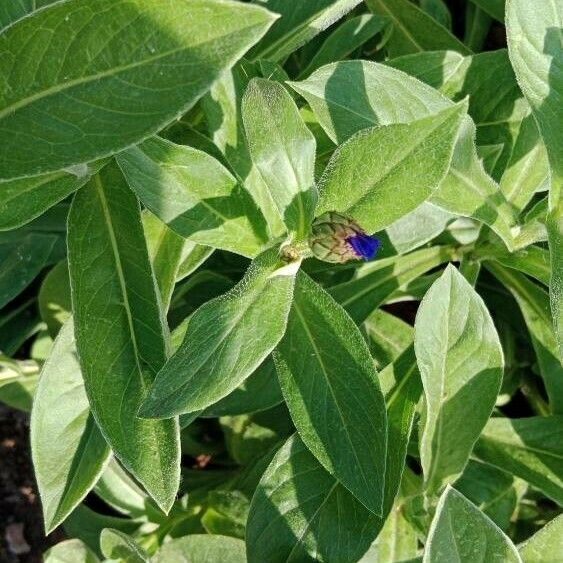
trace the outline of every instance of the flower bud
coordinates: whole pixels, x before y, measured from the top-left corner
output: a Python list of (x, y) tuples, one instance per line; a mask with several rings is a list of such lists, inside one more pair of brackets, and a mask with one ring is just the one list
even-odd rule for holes
[(309, 239), (309, 245), (314, 256), (323, 261), (335, 263), (344, 263), (350, 260), (362, 259), (366, 261), (371, 260), (375, 255), (380, 245), (379, 240), (366, 234), (354, 220), (336, 212), (327, 212), (319, 217), (314, 221)]

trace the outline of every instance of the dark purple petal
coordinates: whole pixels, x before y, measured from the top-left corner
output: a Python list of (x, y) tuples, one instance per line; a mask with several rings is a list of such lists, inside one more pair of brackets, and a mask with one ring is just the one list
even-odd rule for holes
[(347, 238), (347, 242), (350, 244), (358, 258), (362, 258), (367, 261), (373, 259), (380, 245), (380, 240), (365, 234), (358, 233), (353, 236)]

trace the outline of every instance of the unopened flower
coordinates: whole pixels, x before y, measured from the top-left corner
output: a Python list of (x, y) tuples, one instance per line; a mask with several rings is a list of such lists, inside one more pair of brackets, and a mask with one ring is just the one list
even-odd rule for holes
[(309, 245), (314, 255), (321, 260), (334, 263), (344, 263), (350, 260), (362, 259), (366, 261), (373, 259), (380, 245), (379, 240), (366, 234), (363, 230), (354, 220), (336, 212), (327, 212), (316, 219), (312, 226), (312, 231), (309, 240)]

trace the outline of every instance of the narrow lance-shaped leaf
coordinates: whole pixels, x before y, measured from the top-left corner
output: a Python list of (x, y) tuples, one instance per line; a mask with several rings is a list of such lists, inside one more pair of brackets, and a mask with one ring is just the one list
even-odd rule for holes
[(137, 544), (134, 539), (123, 532), (109, 528), (105, 528), (100, 535), (100, 544), (102, 552), (109, 560), (125, 561), (128, 563), (149, 563), (150, 559), (146, 551)]
[(357, 561), (369, 548), (377, 533), (378, 517), (371, 513), (342, 485), (327, 472), (295, 434), (280, 449), (262, 477), (252, 500), (247, 526), (246, 544), (248, 563), (270, 563), (326, 561)]
[(320, 197), (316, 212), (317, 216), (329, 211), (338, 211), (352, 217), (368, 232), (372, 233), (386, 227), (402, 216), (416, 208), (436, 190), (448, 171), (460, 125), (467, 108), (465, 102), (425, 118), (405, 124), (393, 124), (364, 130), (353, 136), (337, 149), (320, 181)]
[(531, 337), (541, 373), (549, 399), (551, 409), (554, 414), (563, 414), (563, 367), (559, 359), (556, 339), (550, 313), (549, 294), (540, 287), (521, 274), (506, 269), (493, 262), (489, 262), (485, 265), (493, 274), (512, 294), (518, 303), (523, 315)]
[(63, 327), (55, 342), (49, 358), (43, 368), (32, 411), (31, 422), (31, 444), (34, 468), (40, 494), (47, 534), (60, 524), (83, 499), (96, 483), (110, 456), (110, 451), (90, 412), (74, 341), (74, 326), (71, 318)]
[(323, 43), (304, 70), (300, 73), (300, 77), (307, 76), (312, 72), (323, 65), (334, 61), (343, 59), (376, 35), (380, 33), (384, 36), (378, 44), (382, 45), (392, 32), (391, 20), (385, 17), (381, 17), (373, 14), (363, 14), (344, 21)]
[(524, 563), (551, 563), (552, 559), (554, 555), (563, 552), (563, 515), (559, 515), (549, 522), (519, 547), (520, 555)]
[(508, 537), (485, 515), (474, 505), (452, 487), (448, 486), (441, 497), (429, 532), (429, 536), (425, 548), (423, 563), (449, 563), (456, 561), (463, 563), (468, 563), (476, 561), (501, 561), (505, 563), (522, 563), (521, 559), (516, 548)]
[(563, 22), (563, 5), (558, 1), (545, 2), (538, 6), (531, 4), (525, 0), (508, 0), (506, 8), (507, 38), (510, 58), (520, 85), (531, 106), (546, 146), (551, 170), (549, 204), (550, 202), (550, 215), (547, 223), (552, 266), (552, 277), (550, 285), (551, 308), (555, 326), (560, 358), (563, 362), (563, 269), (561, 265), (563, 258), (563, 129), (560, 125), (561, 108), (563, 104), (563, 50), (561, 46), (561, 38)]
[[(409, 347), (395, 362), (384, 369), (379, 376), (386, 398), (388, 425), (388, 442), (392, 447), (387, 448), (385, 467), (385, 487), (382, 518), (370, 512), (341, 484), (324, 470), (296, 436), (294, 440), (300, 444), (287, 445), (282, 449), (291, 448), (290, 459), (295, 453), (294, 470), (289, 471), (286, 461), (279, 469), (279, 473), (267, 472), (258, 488), (251, 507), (248, 526), (248, 547), (249, 559), (259, 561), (268, 560), (280, 561), (305, 559), (307, 555), (316, 561), (320, 555), (326, 555), (326, 560), (352, 560), (366, 550), (383, 526), (397, 493), (402, 474), (416, 406), (421, 392), (421, 385), (413, 349)], [(317, 497), (314, 503), (307, 493), (315, 490)], [(278, 491), (277, 485), (283, 481), (283, 490)], [(288, 456), (280, 451), (277, 456)], [(333, 509), (335, 501), (338, 509)]]
[(177, 234), (194, 242), (239, 253), (246, 256), (255, 256), (267, 240), (266, 223), (252, 198), (242, 185), (220, 163), (207, 153), (185, 146), (176, 144), (158, 137), (154, 137), (118, 155), (117, 160), (130, 186), (145, 205)]
[(53, 234), (32, 232), (22, 239), (11, 244), (0, 244), (0, 308), (7, 304), (20, 294), (39, 274), (44, 267), (49, 264), (50, 256), (54, 249), (58, 238)]
[(508, 0), (506, 8), (506, 17), (507, 37), (510, 59), (522, 91), (531, 105), (541, 133), (546, 145), (552, 173), (551, 182), (551, 208), (559, 206), (563, 182), (563, 131), (558, 120), (563, 104), (563, 51), (561, 47), (561, 28), (563, 24), (563, 5), (557, 1), (541, 3), (537, 5), (524, 0)]
[(255, 370), (272, 350), (284, 334), (292, 295), (297, 263), (284, 266), (279, 257), (277, 249), (270, 249), (257, 257), (239, 284), (228, 293), (210, 301), (199, 308), (190, 319), (184, 341), (178, 350), (160, 371), (141, 410), (142, 416), (165, 418), (206, 408), (230, 393)]
[(368, 509), (377, 514), (382, 513), (386, 442), (386, 416), (383, 396), (379, 387), (376, 370), (366, 344), (358, 328), (339, 305), (318, 285), (304, 273), (299, 273), (286, 333), (276, 350), (274, 357), (281, 387), (293, 420), (302, 440), (324, 467), (358, 498)]
[[(276, 17), (263, 9), (235, 2), (211, 0), (117, 0), (72, 0), (57, 3), (20, 20), (0, 33), (0, 74), (3, 78), (0, 99), (0, 169), (3, 180), (47, 172), (112, 154), (154, 133), (194, 104), (222, 72), (234, 64), (266, 31)], [(50, 41), (54, 34), (59, 40)]]
[(462, 475), (454, 484), (456, 490), (460, 492), (469, 500), (477, 506), (503, 530), (508, 529), (520, 499), (515, 480), (512, 475), (488, 464), (483, 463), (471, 458)]
[(263, 39), (250, 51), (249, 55), (253, 60), (264, 59), (281, 62), (297, 49), (344, 16), (359, 4), (362, 0), (308, 0), (304, 2), (295, 3), (294, 0), (260, 0), (261, 4), (272, 12), (281, 15), (280, 19), (274, 24)]
[(445, 28), (414, 4), (406, 0), (366, 0), (368, 8), (374, 13), (388, 17), (392, 20), (394, 28), (393, 33), (386, 47), (392, 57), (424, 51), (433, 51), (445, 49), (455, 50), (464, 54), (471, 54), (470, 50)]
[(504, 363), (502, 348), (490, 315), (479, 295), (455, 268), (450, 265), (430, 289), (422, 301), (415, 321), (415, 348), (426, 400), (419, 446), (426, 487), (430, 493), (439, 492), (444, 484), (451, 483), (464, 469), (474, 444), (492, 412), (501, 383)]
[(314, 169), (316, 142), (314, 137), (304, 123), (292, 98), (282, 85), (263, 79), (253, 79), (249, 84), (242, 103), (242, 115), (251, 157), (267, 186), (280, 214), (289, 230), (295, 233), (297, 237), (302, 238), (307, 236), (317, 198), (316, 188), (314, 184)]
[(360, 266), (351, 280), (336, 285), (330, 288), (329, 292), (344, 308), (358, 325), (363, 322), (374, 310), (388, 299), (396, 290), (443, 263), (455, 258), (455, 250), (451, 247), (440, 246), (419, 250), (409, 254), (390, 257)]
[(114, 162), (107, 166), (76, 195), (69, 218), (68, 235), (69, 266), (77, 348), (92, 412), (103, 434), (117, 457), (165, 511), (169, 509), (174, 499), (179, 482), (179, 441), (177, 421), (149, 421), (138, 418), (137, 412), (156, 373), (166, 361), (165, 329), (142, 229), (139, 205)]
[(97, 172), (105, 162), (101, 161), (87, 165), (80, 165), (68, 169), (32, 177), (0, 182), (0, 230), (11, 230), (22, 226), (39, 216), (51, 207), (64, 199), (86, 183), (93, 173)]
[(492, 418), (485, 427), (474, 449), (474, 454), (480, 459), (525, 480), (563, 507), (563, 417), (554, 415), (515, 419), (501, 418)]

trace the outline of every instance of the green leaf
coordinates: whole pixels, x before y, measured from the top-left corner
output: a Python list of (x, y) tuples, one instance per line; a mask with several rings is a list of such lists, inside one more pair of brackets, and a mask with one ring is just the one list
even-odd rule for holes
[(422, 390), (422, 385), (413, 346), (409, 346), (395, 361), (380, 372), (379, 377), (384, 394), (387, 411), (387, 441), (388, 445), (386, 458), (383, 513), (384, 519), (391, 511), (401, 483), (408, 447), (415, 415), (415, 410), (420, 398)]
[(388, 63), (392, 66), (400, 69), (439, 90), (455, 102), (469, 95), (469, 113), (478, 129), (476, 138), (479, 148), (489, 147), (500, 147), (500, 153), (491, 169), (492, 176), (499, 181), (501, 189), (508, 201), (519, 211), (524, 208), (537, 189), (545, 183), (549, 172), (546, 151), (531, 113), (531, 108), (520, 91), (506, 50), (502, 49), (464, 57), (450, 51), (423, 53), (402, 57)]
[(549, 285), (551, 269), (549, 253), (546, 249), (533, 245), (528, 246), (521, 250), (512, 253), (502, 246), (494, 244), (484, 244), (475, 249), (475, 256), (481, 260), (492, 260), (501, 264), (506, 267), (522, 272), (536, 279), (546, 286)]
[[(321, 125), (332, 139), (338, 142), (344, 141), (357, 131), (376, 125), (386, 125), (396, 123), (407, 123), (430, 116), (452, 106), (451, 102), (435, 90), (398, 70), (379, 64), (366, 61), (345, 61), (323, 67), (301, 82), (290, 82), (291, 86), (309, 102)], [(467, 116), (461, 128), (448, 174), (430, 201), (451, 212), (475, 218), (488, 224), (500, 235), (508, 246), (512, 243), (510, 228), (515, 220), (513, 212), (496, 183), (486, 174), (478, 158), (474, 144), (475, 126)], [(460, 61), (454, 61), (456, 70)]]
[(320, 67), (326, 64), (343, 59), (360, 47), (377, 34), (382, 33), (383, 37), (379, 43), (380, 45), (385, 42), (392, 30), (389, 19), (371, 14), (363, 14), (344, 21), (333, 33), (331, 33), (316, 52), (305, 69), (300, 73), (300, 77), (307, 76)]
[(386, 416), (383, 396), (379, 387), (376, 371), (367, 346), (357, 327), (336, 302), (304, 273), (298, 273), (293, 301), (285, 336), (278, 345), (274, 357), (281, 388), (295, 425), (302, 440), (324, 467), (373, 513), (382, 515), (386, 441)]
[(463, 216), (472, 217), (491, 227), (511, 251), (514, 245), (512, 228), (516, 222), (516, 217), (514, 211), (497, 184), (485, 171), (475, 149), (475, 126), (471, 120), (466, 119), (462, 125), (459, 139), (454, 152), (450, 170), (434, 196), (432, 197), (431, 202), (450, 212)]
[[(397, 254), (404, 254), (430, 241), (444, 231), (446, 227), (454, 218), (452, 214), (428, 202), (425, 202), (411, 212), (396, 221), (386, 228), (385, 232), (390, 241), (390, 245), (395, 250)], [(387, 249), (386, 240), (384, 244)]]
[(475, 447), (474, 454), (483, 461), (515, 475), (525, 480), (559, 504), (563, 506), (563, 417), (559, 416), (537, 417), (512, 419), (502, 418), (492, 418), (485, 427)]
[(563, 515), (559, 515), (549, 522), (528, 540), (519, 546), (520, 555), (524, 563), (551, 563), (555, 554), (563, 552)]
[(256, 412), (269, 409), (283, 402), (283, 397), (275, 371), (275, 367), (272, 358), (268, 357), (244, 382), (231, 393), (206, 409), (201, 416), (208, 417), (231, 416)]
[(388, 517), (376, 540), (368, 553), (360, 562), (367, 563), (401, 562), (406, 561), (412, 562), (415, 559), (418, 552), (418, 543), (416, 530), (408, 521), (405, 517), (400, 505), (390, 512)]
[(563, 131), (557, 118), (561, 113), (563, 102), (563, 51), (561, 47), (561, 29), (563, 18), (563, 5), (559, 2), (546, 2), (539, 5), (532, 4), (524, 0), (508, 0), (506, 8), (506, 19), (507, 37), (510, 59), (520, 86), (531, 106), (547, 150), (552, 173), (550, 199), (552, 208), (558, 205), (562, 197), (561, 191), (563, 184)]
[(433, 51), (447, 49), (458, 51), (463, 54), (468, 54), (472, 52), (444, 27), (414, 4), (406, 0), (366, 0), (367, 7), (374, 13), (391, 18), (394, 28), (392, 36), (385, 46), (391, 58), (402, 55), (424, 51)]
[(120, 531), (109, 528), (106, 528), (101, 532), (100, 541), (101, 550), (105, 557), (113, 561), (117, 561), (127, 563), (149, 563), (150, 560), (148, 554), (128, 535)]
[(554, 322), (556, 338), (558, 343), (559, 351), (559, 358), (563, 363), (563, 268), (560, 267), (563, 262), (563, 203), (560, 203), (548, 216), (546, 225), (547, 229), (551, 261), (550, 299), (552, 315)]
[(77, 348), (92, 412), (103, 434), (117, 457), (166, 512), (171, 506), (179, 484), (179, 441), (177, 421), (147, 421), (137, 417), (138, 408), (146, 396), (151, 380), (166, 360), (165, 331), (142, 229), (139, 205), (116, 165), (107, 166), (75, 195), (69, 219), (68, 234), (69, 267)]
[(444, 0), (420, 0), (420, 8), (445, 28), (451, 31), (451, 25), (452, 23), (450, 10)]
[(94, 552), (90, 550), (90, 548), (79, 539), (71, 539), (58, 543), (47, 551), (44, 559), (45, 563), (99, 563), (100, 561)]
[(279, 450), (263, 476), (252, 500), (247, 526), (247, 554), (249, 563), (270, 563), (320, 561), (356, 561), (366, 552), (377, 533), (376, 525), (378, 518), (367, 510), (347, 489), (328, 474), (295, 434)]
[(103, 529), (109, 527), (125, 532), (123, 533), (132, 534), (136, 532), (140, 525), (138, 521), (98, 513), (81, 504), (72, 513), (63, 524), (65, 534), (70, 537), (74, 537), (83, 541), (91, 550), (95, 551), (98, 556), (103, 559), (99, 543), (100, 535)]
[(84, 164), (67, 169), (32, 177), (0, 182), (0, 231), (14, 229), (22, 226), (34, 219), (78, 189), (87, 182), (90, 177), (102, 167), (103, 163), (98, 162), (88, 165)]
[(563, 414), (563, 366), (559, 359), (556, 339), (551, 318), (549, 296), (547, 292), (521, 274), (504, 268), (488, 261), (486, 267), (512, 294), (516, 300), (524, 317), (533, 345), (549, 399), (551, 410), (554, 414)]
[(132, 479), (113, 457), (94, 487), (94, 492), (110, 506), (118, 512), (134, 519), (146, 515), (148, 498), (146, 494)]
[(470, 460), (462, 475), (455, 483), (455, 489), (461, 493), (474, 504), (498, 526), (504, 530), (508, 529), (519, 500), (518, 492), (515, 486), (513, 476), (493, 466), (479, 462), (475, 460)]
[[(320, 181), (320, 197), (316, 212), (317, 216), (329, 211), (338, 211), (352, 217), (369, 233), (385, 228), (429, 198), (438, 187), (448, 170), (461, 121), (465, 114), (466, 105), (462, 103), (425, 118), (405, 124), (393, 124), (365, 130), (353, 136), (337, 149)], [(413, 177), (418, 179), (413, 186)]]
[(69, 320), (64, 326), (55, 342), (52, 352), (42, 371), (31, 419), (31, 444), (34, 468), (42, 503), (46, 532), (48, 533), (58, 526), (74, 509), (93, 487), (101, 474), (110, 456), (110, 450), (91, 416), (75, 346), (73, 322)]
[(185, 339), (180, 347), (159, 373), (141, 410), (142, 416), (164, 418), (206, 408), (229, 394), (254, 372), (279, 341), (284, 333), (290, 306), (296, 269), (294, 265), (282, 266), (276, 248), (263, 253), (254, 261), (241, 282), (225, 295), (209, 301), (197, 310), (190, 319)]
[(234, 173), (243, 181), (246, 188), (257, 204), (267, 221), (271, 238), (277, 238), (285, 232), (285, 227), (267, 186), (261, 176), (259, 171), (252, 161), (245, 134), (242, 117), (242, 104), (243, 96), (251, 79), (260, 76), (257, 65), (243, 60), (221, 76), (213, 85), (209, 93), (202, 100), (202, 106), (207, 122), (209, 135), (226, 159)]
[(480, 7), (484, 11), (501, 23), (504, 23), (505, 7), (505, 0), (471, 0), (472, 3)]
[(411, 325), (387, 312), (377, 308), (365, 321), (363, 326), (368, 338), (368, 344), (377, 369), (383, 368), (392, 362), (402, 354), (413, 342), (413, 329)]
[(480, 297), (458, 271), (451, 264), (430, 289), (424, 298), (418, 311), (415, 324), (415, 349), (422, 380), (426, 402), (420, 441), (420, 452), (426, 487), (430, 493), (439, 492), (444, 485), (455, 480), (464, 469), (474, 444), (493, 409), (502, 379), (504, 363), (502, 347), (488, 310)]
[(361, 0), (309, 0), (297, 4), (292, 0), (254, 0), (254, 3), (259, 3), (270, 11), (280, 15), (280, 19), (273, 25), (266, 35), (250, 53), (251, 59), (266, 59), (278, 62), (282, 62), (294, 51), (309, 41), (322, 31), (330, 26), (360, 4)]
[(30, 233), (15, 244), (0, 245), (0, 308), (8, 303), (22, 292), (39, 274), (42, 269), (49, 263), (50, 255), (57, 242), (57, 237), (49, 234)]
[(263, 79), (252, 79), (249, 84), (242, 102), (242, 115), (250, 152), (252, 159), (268, 188), (279, 213), (290, 231), (294, 231), (299, 238), (307, 237), (317, 197), (314, 181), (314, 170), (316, 143), (314, 137), (305, 124), (293, 100), (284, 87), (277, 83)]
[(174, 561), (184, 561), (191, 563), (246, 563), (245, 544), (242, 540), (225, 536), (217, 535), (206, 535), (194, 534), (172, 540), (164, 544), (159, 550), (153, 559), (155, 563), (168, 563)]
[[(69, 0), (38, 11), (4, 30), (0, 35), (0, 74), (5, 77), (0, 98), (0, 164), (2, 180), (52, 171), (115, 153), (153, 134), (194, 104), (222, 72), (234, 64), (266, 31), (275, 17), (263, 9), (234, 2), (221, 2), (213, 0), (172, 1), (164, 5), (147, 0), (91, 0), (86, 7), (80, 0)], [(55, 34), (60, 40), (48, 41)]]
[(63, 325), (71, 315), (71, 305), (70, 284), (68, 268), (68, 264), (65, 260), (56, 265), (45, 277), (39, 290), (38, 297), (38, 303), (42, 319), (47, 325), (48, 330), (51, 337), (55, 338)]
[(357, 324), (363, 322), (368, 316), (391, 296), (394, 291), (443, 263), (454, 259), (456, 253), (452, 247), (438, 246), (419, 250), (403, 256), (395, 256), (379, 260), (360, 266), (351, 280), (331, 287), (329, 292), (344, 308)]
[(477, 560), (486, 561), (501, 561), (507, 563), (522, 563), (517, 551), (508, 537), (486, 516), (460, 493), (448, 486), (440, 498), (430, 530), (422, 563), (450, 563), (455, 560), (461, 563), (472, 563)]
[(248, 256), (256, 255), (267, 240), (266, 225), (260, 212), (244, 187), (216, 160), (204, 152), (154, 137), (118, 155), (117, 160), (129, 184), (146, 207), (180, 236), (197, 243), (227, 250)]

